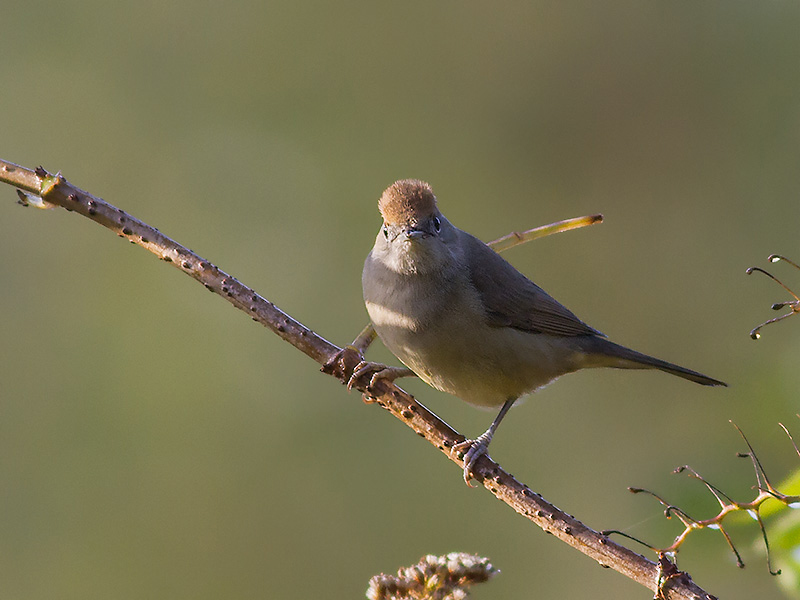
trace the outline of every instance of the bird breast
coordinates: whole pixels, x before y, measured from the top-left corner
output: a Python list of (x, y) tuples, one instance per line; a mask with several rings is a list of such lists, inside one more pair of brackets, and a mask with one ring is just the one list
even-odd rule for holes
[(388, 269), (376, 259), (368, 258), (365, 266), (363, 280), (366, 307), (378, 335), (390, 351), (421, 378), (433, 387), (479, 406), (496, 407), (546, 384), (564, 372), (562, 359), (568, 351), (557, 337), (523, 332), (512, 328), (490, 326), (478, 293), (465, 274), (457, 271), (436, 276), (422, 275), (401, 275)]

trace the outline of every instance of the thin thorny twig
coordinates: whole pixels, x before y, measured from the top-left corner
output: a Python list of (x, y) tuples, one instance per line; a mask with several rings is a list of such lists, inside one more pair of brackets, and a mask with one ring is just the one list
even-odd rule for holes
[[(665, 548), (657, 548), (623, 532), (606, 530), (607, 534), (613, 533), (621, 535), (644, 545), (662, 556), (674, 557), (692, 532), (701, 529), (715, 529), (720, 531), (736, 558), (737, 564), (741, 569), (745, 566), (741, 556), (723, 523), (729, 514), (744, 512), (753, 518), (758, 524), (765, 547), (768, 570), (773, 575), (778, 575), (781, 570), (773, 570), (768, 537), (760, 510), (764, 503), (769, 499), (777, 500), (787, 506), (791, 506), (800, 503), (800, 496), (783, 494), (772, 485), (760, 460), (745, 434), (736, 424), (732, 423), (748, 448), (748, 452), (738, 453), (738, 457), (751, 459), (756, 479), (754, 488), (758, 490), (756, 497), (748, 502), (737, 502), (686, 464), (676, 469), (672, 473), (686, 473), (691, 477), (702, 482), (719, 503), (720, 511), (709, 519), (696, 519), (688, 515), (686, 511), (670, 503), (654, 492), (641, 488), (628, 488), (633, 493), (645, 493), (655, 498), (665, 508), (664, 513), (667, 518), (677, 517), (685, 527), (676, 537), (671, 545)], [(786, 426), (780, 425), (789, 438), (799, 457), (800, 452)]]

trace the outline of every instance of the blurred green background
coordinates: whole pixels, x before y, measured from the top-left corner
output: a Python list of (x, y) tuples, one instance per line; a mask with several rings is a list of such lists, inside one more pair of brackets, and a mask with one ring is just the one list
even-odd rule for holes
[[(759, 343), (747, 337), (751, 327), (775, 315), (768, 306), (789, 296), (762, 276), (745, 277), (744, 269), (776, 251), (799, 260), (800, 4), (774, 1), (442, 2), (61, 2), (33, 0), (4, 7), (0, 28), (0, 157), (22, 164), (45, 166), (160, 229), (233, 274), (334, 343), (348, 343), (367, 321), (360, 294), (360, 267), (379, 227), (376, 199), (396, 178), (417, 177), (431, 182), (450, 221), (484, 239), (573, 216), (602, 211), (605, 224), (515, 248), (506, 257), (590, 324), (622, 343), (730, 382), (729, 390), (708, 389), (654, 372), (589, 371), (566, 377), (513, 411), (494, 441), (492, 455), (518, 478), (594, 528), (616, 528), (665, 546), (680, 529), (663, 518), (655, 501), (626, 492), (629, 485), (654, 489), (700, 518), (714, 514), (715, 503), (699, 484), (669, 473), (687, 462), (740, 501), (753, 497), (751, 467), (733, 454), (745, 449), (728, 419), (744, 428), (776, 483), (799, 464), (777, 422), (798, 433), (800, 319), (766, 329)], [(471, 552), (489, 556), (502, 575), (473, 593), (475, 598), (646, 597), (648, 591), (582, 556), (525, 522), (482, 490), (467, 490), (456, 467), (381, 409), (363, 404), (301, 354), (169, 266), (84, 219), (59, 211), (23, 210), (8, 187), (0, 194), (0, 458), (0, 598), (334, 598), (362, 598), (370, 576), (416, 562), (424, 553)], [(718, 532), (699, 533), (686, 544), (680, 563), (707, 591), (724, 598), (779, 597), (778, 581), (768, 574), (754, 523), (731, 529), (749, 567), (739, 571)], [(403, 385), (459, 430), (474, 437), (494, 416), (410, 380)], [(800, 274), (780, 263), (770, 269), (799, 288)], [(378, 344), (371, 357), (393, 360)]]

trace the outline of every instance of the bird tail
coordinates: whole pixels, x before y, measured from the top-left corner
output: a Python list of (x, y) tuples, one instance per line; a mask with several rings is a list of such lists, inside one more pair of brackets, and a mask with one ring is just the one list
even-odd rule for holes
[(592, 336), (585, 336), (586, 343), (584, 349), (586, 353), (587, 367), (604, 367), (634, 369), (644, 369), (653, 368), (707, 386), (723, 386), (727, 388), (727, 384), (697, 372), (630, 349), (600, 337)]

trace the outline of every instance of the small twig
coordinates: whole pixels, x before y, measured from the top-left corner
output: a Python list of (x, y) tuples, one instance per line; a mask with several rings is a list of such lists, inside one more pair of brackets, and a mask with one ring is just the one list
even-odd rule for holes
[(32, 170), (0, 159), (0, 181), (8, 184), (20, 190), (31, 193), (39, 194), (41, 186), (41, 179), (37, 174), (38, 170)]
[(793, 437), (786, 427), (781, 423), (779, 423), (779, 425), (784, 431), (788, 437), (795, 451), (798, 455), (800, 458), (800, 450), (797, 445)]
[(559, 221), (551, 224), (530, 229), (523, 232), (513, 232), (502, 237), (487, 243), (491, 248), (497, 252), (502, 252), (523, 243), (537, 239), (557, 233), (564, 232), (604, 222), (602, 213)]
[[(773, 570), (769, 542), (765, 526), (759, 510), (767, 499), (774, 499), (788, 506), (800, 501), (800, 496), (785, 495), (772, 486), (762, 464), (744, 433), (736, 424), (731, 422), (747, 446), (749, 451), (745, 453), (737, 453), (738, 457), (751, 459), (756, 480), (757, 495), (751, 502), (736, 502), (686, 464), (676, 469), (672, 473), (686, 473), (691, 477), (702, 482), (720, 504), (720, 510), (715, 516), (702, 520), (694, 519), (681, 509), (669, 503), (654, 492), (641, 488), (628, 488), (632, 493), (645, 493), (653, 497), (665, 507), (664, 515), (669, 519), (673, 516), (678, 517), (685, 529), (676, 537), (671, 545), (662, 549), (654, 549), (661, 554), (676, 554), (691, 532), (702, 529), (715, 529), (720, 531), (736, 558), (737, 564), (741, 569), (745, 566), (740, 554), (722, 523), (728, 515), (737, 512), (744, 512), (751, 516), (758, 523), (765, 548), (768, 569), (771, 575), (777, 575), (781, 572)], [(797, 447), (787, 429), (780, 425), (789, 437), (796, 451)], [(652, 546), (642, 543), (653, 550)]]
[[(795, 300), (775, 303), (770, 307), (774, 310), (779, 310), (785, 307), (789, 307), (791, 312), (782, 315), (768, 320), (751, 330), (750, 337), (755, 340), (760, 338), (760, 330), (765, 326), (780, 321), (800, 312), (800, 297), (773, 275), (762, 268), (753, 266), (745, 270), (747, 275), (757, 272), (762, 273), (776, 282), (794, 298)], [(768, 258), (769, 261), (774, 263), (780, 261), (786, 262), (800, 270), (800, 266), (794, 262), (781, 255), (775, 254), (771, 254)]]
[[(152, 227), (97, 197), (74, 186), (59, 174), (52, 175), (40, 167), (35, 172), (0, 160), (0, 182), (9, 183), (41, 198), (44, 206), (60, 206), (93, 220), (133, 243), (139, 245), (171, 264), (235, 306), (322, 365), (323, 371), (346, 383), (361, 358), (356, 348), (342, 349), (322, 338), (233, 277)], [(595, 560), (602, 566), (611, 568), (654, 591), (659, 589), (657, 564), (600, 534), (551, 504), (513, 477), (487, 456), (482, 456), (473, 468), (474, 477), (499, 499), (546, 531)], [(358, 383), (355, 387), (427, 440), (463, 469), (463, 462), (450, 452), (450, 447), (466, 439), (404, 391), (391, 383), (381, 380), (371, 390)], [(687, 577), (669, 587), (667, 599), (711, 598)], [(340, 361), (330, 363), (338, 354)]]

